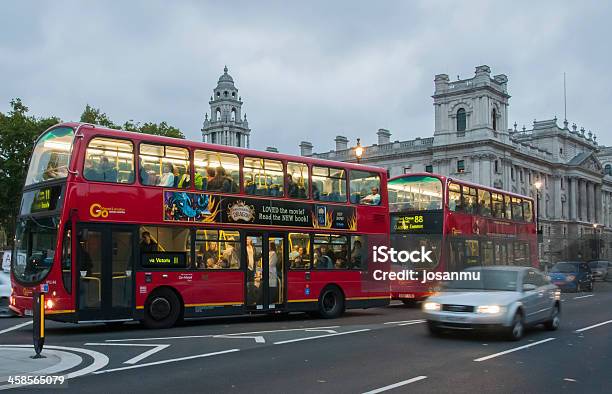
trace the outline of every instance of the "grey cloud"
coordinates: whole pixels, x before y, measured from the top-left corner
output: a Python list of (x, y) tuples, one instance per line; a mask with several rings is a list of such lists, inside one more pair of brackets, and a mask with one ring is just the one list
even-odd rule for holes
[(22, 97), (34, 113), (59, 116), (67, 120), (77, 119), (86, 103), (98, 106), (115, 120), (166, 121), (181, 128), (190, 139), (200, 139), (200, 129), (209, 98), (224, 65), (228, 65), (243, 98), (253, 134), (252, 145), (260, 149), (272, 144), (284, 152), (297, 153), (299, 140), (311, 139), (317, 152), (332, 149), (334, 135), (346, 135), (353, 143), (358, 136), (366, 143), (375, 143), (375, 131), (382, 127), (392, 130), (394, 140), (430, 136), (433, 131), (432, 91), (434, 74), (447, 73), (453, 78), (472, 76), (475, 65), (488, 64), (494, 72), (509, 75), (510, 121), (528, 125), (535, 118), (563, 117), (562, 78), (567, 71), (569, 120), (597, 132), (601, 143), (612, 144), (612, 119), (601, 115), (612, 101), (609, 46), (611, 6), (600, 2), (496, 2), (406, 1), (280, 2), (173, 2), (171, 6), (164, 2), (58, 2), (5, 4), (0, 19), (0, 65), (1, 85), (0, 110), (6, 110), (11, 97)]

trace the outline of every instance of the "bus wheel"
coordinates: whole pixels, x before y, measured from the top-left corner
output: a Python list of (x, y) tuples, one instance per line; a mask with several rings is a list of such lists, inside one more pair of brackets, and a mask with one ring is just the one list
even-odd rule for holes
[(410, 307), (416, 307), (417, 303), (418, 302), (414, 299), (401, 299), (402, 302), (405, 306)]
[(157, 329), (170, 328), (177, 322), (181, 314), (181, 305), (175, 293), (171, 290), (167, 288), (162, 288), (153, 292), (148, 298), (145, 304), (144, 323), (147, 328)]
[(331, 286), (323, 290), (319, 299), (319, 315), (323, 318), (329, 319), (338, 317), (342, 315), (344, 311), (345, 307), (343, 294), (341, 292), (337, 287)]

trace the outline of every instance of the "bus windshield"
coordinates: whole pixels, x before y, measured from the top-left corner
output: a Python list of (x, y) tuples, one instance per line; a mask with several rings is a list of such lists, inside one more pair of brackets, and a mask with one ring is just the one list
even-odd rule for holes
[(442, 183), (439, 178), (428, 176), (418, 176), (407, 176), (389, 181), (388, 184), (389, 204), (390, 212), (396, 212), (414, 210), (414, 211), (433, 210), (437, 210), (442, 209)]
[(43, 279), (51, 269), (55, 252), (59, 218), (56, 216), (52, 217), (40, 218), (25, 218), (18, 221), (16, 231), (15, 253), (12, 262), (12, 268), (15, 278), (19, 281), (26, 284), (33, 284)]
[(39, 139), (33, 151), (26, 179), (25, 186), (48, 180), (59, 179), (67, 177), (68, 171), (68, 167), (74, 134), (73, 129), (68, 127), (60, 127), (49, 131)]

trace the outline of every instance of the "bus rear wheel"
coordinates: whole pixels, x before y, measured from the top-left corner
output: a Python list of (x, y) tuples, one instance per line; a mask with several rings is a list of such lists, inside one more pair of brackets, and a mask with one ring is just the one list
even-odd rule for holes
[(342, 293), (338, 288), (334, 286), (330, 286), (323, 290), (319, 299), (319, 303), (318, 311), (320, 316), (327, 319), (336, 318), (342, 315), (345, 309), (344, 297)]
[(153, 292), (148, 298), (145, 304), (144, 317), (144, 324), (147, 328), (158, 329), (170, 328), (175, 324), (181, 315), (181, 304), (178, 298), (174, 292), (167, 288), (162, 288)]

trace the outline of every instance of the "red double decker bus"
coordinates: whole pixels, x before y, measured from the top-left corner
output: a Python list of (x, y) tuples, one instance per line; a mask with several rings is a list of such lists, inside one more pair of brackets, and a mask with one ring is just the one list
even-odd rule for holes
[(149, 327), (171, 327), (179, 318), (261, 312), (313, 311), (327, 318), (339, 316), (346, 308), (367, 308), (389, 304), (389, 283), (370, 281), (373, 264), (368, 257), (373, 245), (388, 244), (389, 226), (385, 171), (379, 168), (126, 132), (86, 124), (64, 123), (47, 130), (36, 142), (26, 179), (17, 226), (12, 269), (13, 291), (9, 307), (21, 315), (30, 313), (32, 292), (47, 286), (46, 313), (52, 319), (70, 322), (116, 322), (141, 319)]
[[(407, 270), (437, 272), (457, 272), (471, 266), (504, 265), (515, 265), (538, 266), (536, 225), (532, 198), (431, 173), (414, 173), (393, 178), (388, 181), (389, 205), (391, 220), (391, 247), (397, 250), (429, 250), (431, 261), (394, 265), (394, 271)], [(420, 275), (418, 280), (392, 280), (391, 285), (392, 298), (408, 303), (425, 298), (432, 294), (437, 282), (424, 281)]]

